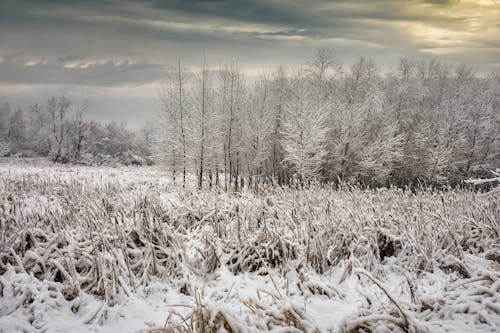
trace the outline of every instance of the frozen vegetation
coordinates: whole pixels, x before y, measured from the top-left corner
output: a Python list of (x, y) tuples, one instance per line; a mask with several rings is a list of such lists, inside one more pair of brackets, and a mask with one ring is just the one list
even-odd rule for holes
[(1, 162), (0, 167), (0, 332), (352, 332), (498, 332), (500, 328), (500, 207), (497, 192), (487, 195), (469, 190), (427, 191), (405, 191), (397, 188), (368, 190), (345, 185), (338, 188), (313, 183), (306, 187), (268, 187), (261, 185), (233, 193), (211, 189), (198, 190), (195, 176), (189, 177), (185, 188), (159, 167), (109, 168), (37, 165)]

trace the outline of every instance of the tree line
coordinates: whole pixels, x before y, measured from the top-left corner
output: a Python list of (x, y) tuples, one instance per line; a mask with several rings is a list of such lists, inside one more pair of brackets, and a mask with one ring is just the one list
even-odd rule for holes
[(74, 105), (67, 97), (57, 97), (53, 96), (43, 104), (35, 103), (26, 111), (20, 108), (13, 110), (10, 104), (6, 102), (0, 106), (0, 156), (43, 157), (48, 157), (54, 162), (65, 163), (69, 162), (81, 164), (108, 164), (112, 163), (133, 164), (143, 164), (152, 163), (150, 150), (151, 142), (151, 131), (146, 128), (138, 133), (129, 130), (124, 123), (112, 122), (105, 124), (85, 119), (85, 113), (89, 104), (85, 102), (80, 105)]
[(185, 184), (187, 173), (196, 174), (198, 186), (220, 186), (228, 190), (265, 182), (279, 185), (312, 181), (331, 182), (340, 181), (372, 186), (402, 186), (414, 184), (458, 184), (464, 179), (481, 176), (500, 165), (500, 73), (478, 75), (468, 66), (449, 66), (434, 60), (414, 61), (403, 57), (391, 71), (380, 68), (372, 60), (362, 57), (351, 65), (340, 64), (331, 50), (320, 49), (313, 59), (300, 68), (291, 70), (280, 67), (271, 73), (262, 73), (256, 78), (246, 77), (236, 62), (217, 68), (209, 68), (204, 59), (200, 69), (192, 70), (179, 61), (162, 92), (162, 108), (154, 129), (154, 155), (172, 170), (173, 176)]

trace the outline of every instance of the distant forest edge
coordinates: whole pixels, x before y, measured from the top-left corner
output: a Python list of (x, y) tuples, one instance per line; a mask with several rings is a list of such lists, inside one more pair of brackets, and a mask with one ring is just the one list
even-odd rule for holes
[(19, 108), (14, 111), (8, 102), (0, 106), (0, 156), (29, 157), (49, 157), (53, 162), (82, 164), (86, 165), (119, 164), (152, 164), (150, 150), (151, 143), (146, 129), (136, 132), (129, 130), (124, 123), (112, 122), (105, 124), (85, 119), (85, 112), (87, 108), (87, 103), (73, 106), (71, 101), (65, 97), (50, 97), (45, 104), (34, 103), (27, 112)]
[(204, 61), (198, 70), (189, 69), (180, 62), (172, 66), (172, 73), (162, 91), (161, 108), (158, 119), (136, 133), (117, 123), (102, 124), (85, 120), (85, 105), (76, 106), (76, 111), (68, 117), (69, 99), (52, 97), (43, 105), (35, 104), (26, 112), (20, 109), (13, 111), (7, 103), (0, 107), (0, 155), (46, 156), (57, 162), (99, 164), (111, 161), (127, 164), (149, 164), (155, 161), (165, 165), (177, 181), (186, 182), (186, 174), (196, 174), (198, 187), (219, 186), (229, 190), (264, 182), (276, 184), (305, 183), (310, 181), (331, 182), (341, 181), (373, 186), (402, 186), (416, 184), (457, 185), (465, 179), (485, 176), (500, 166), (500, 72), (478, 75), (468, 66), (449, 66), (433, 60), (412, 61), (403, 57), (391, 70), (379, 68), (369, 59), (361, 58), (351, 65), (342, 65), (330, 50), (320, 48), (313, 59), (297, 70), (280, 68), (271, 73), (263, 73), (256, 77), (246, 77), (235, 62), (222, 67), (209, 67)]

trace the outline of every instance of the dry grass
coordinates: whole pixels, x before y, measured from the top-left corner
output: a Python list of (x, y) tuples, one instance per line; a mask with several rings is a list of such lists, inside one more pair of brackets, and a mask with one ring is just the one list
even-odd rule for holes
[[(430, 322), (436, 318), (451, 318), (462, 310), (460, 303), (470, 302), (469, 312), (474, 311), (488, 324), (485, 313), (500, 314), (498, 272), (500, 221), (499, 197), (482, 195), (463, 190), (410, 192), (399, 189), (364, 190), (351, 187), (338, 191), (318, 186), (300, 190), (275, 188), (232, 195), (215, 191), (200, 192), (158, 182), (159, 175), (108, 171), (96, 176), (93, 172), (61, 171), (14, 172), (3, 169), (0, 180), (0, 294), (12, 285), (1, 276), (10, 269), (30, 274), (40, 281), (46, 281), (69, 303), (82, 292), (101, 298), (104, 304), (87, 322), (104, 323), (108, 308), (139, 288), (147, 287), (153, 280), (174, 283), (186, 280), (185, 293), (195, 296), (196, 292), (188, 287), (192, 276), (208, 277), (224, 265), (235, 275), (250, 272), (273, 278), (276, 295), (272, 304), (243, 300), (249, 312), (244, 319), (241, 314), (204, 302), (198, 295), (191, 312), (183, 323), (178, 317), (170, 317), (164, 327), (152, 332), (238, 332), (288, 327), (292, 331), (319, 331), (305, 310), (285, 303), (287, 291), (280, 283), (291, 266), (295, 267), (299, 275), (298, 288), (303, 295), (322, 295), (329, 298), (343, 298), (342, 282), (359, 269), (367, 270), (370, 282), (382, 280), (396, 268), (408, 277), (409, 286), (426, 272), (441, 271), (445, 274), (455, 274), (462, 283), (445, 293), (442, 300), (417, 300), (413, 303), (401, 304), (395, 297), (384, 305), (392, 304), (392, 311), (373, 304), (343, 323), (343, 332), (374, 332), (380, 325), (405, 332), (421, 332), (427, 327), (421, 322)], [(468, 254), (491, 262), (488, 272), (474, 272), (465, 258)], [(344, 275), (336, 285), (327, 285), (314, 278), (328, 275), (344, 266)], [(19, 306), (29, 306), (31, 296), (26, 291)]]

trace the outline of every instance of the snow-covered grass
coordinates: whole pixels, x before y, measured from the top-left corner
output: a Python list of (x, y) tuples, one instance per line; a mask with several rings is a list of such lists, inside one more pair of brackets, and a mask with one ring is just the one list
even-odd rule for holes
[(364, 190), (348, 187), (338, 190), (317, 186), (306, 189), (261, 188), (258, 192), (246, 191), (232, 195), (215, 189), (200, 191), (174, 184), (167, 173), (158, 168), (101, 168), (0, 163), (0, 332), (262, 332), (496, 332), (500, 330), (500, 202), (495, 195), (486, 196), (469, 191), (427, 192), (412, 193), (397, 189)]

